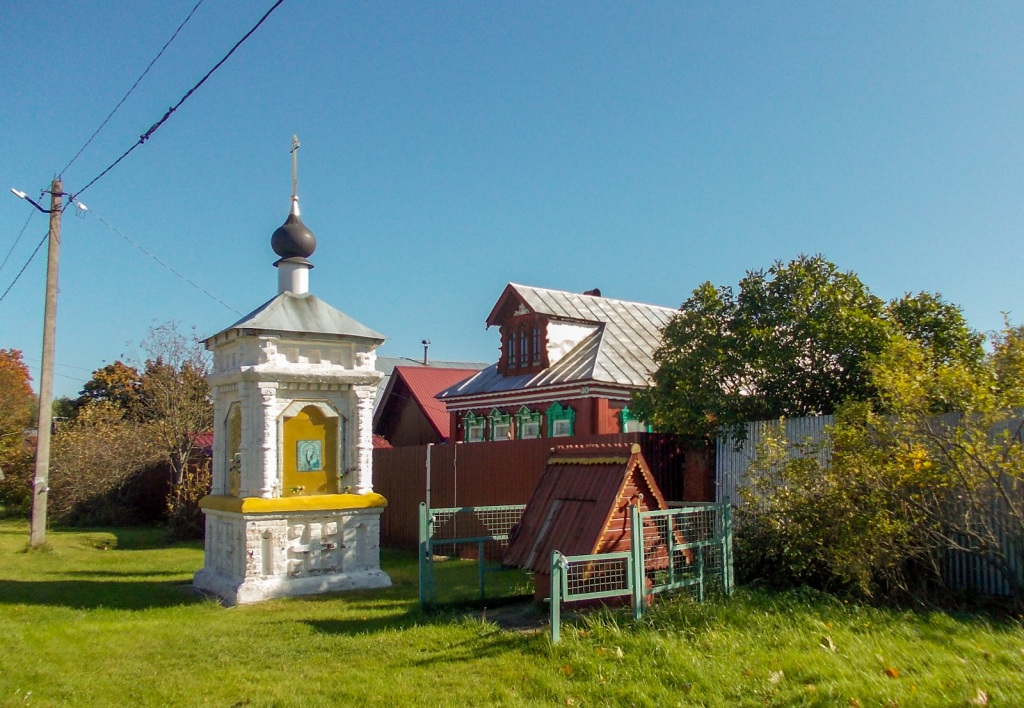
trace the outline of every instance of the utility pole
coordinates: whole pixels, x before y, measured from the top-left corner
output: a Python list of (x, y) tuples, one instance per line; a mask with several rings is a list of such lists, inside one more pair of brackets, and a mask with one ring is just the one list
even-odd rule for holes
[(53, 180), (50, 191), (51, 196), (44, 320), (43, 343), (39, 389), (37, 445), (32, 495), (30, 538), (30, 547), (36, 548), (44, 545), (47, 522), (47, 502), (52, 418), (53, 378), (57, 305), (59, 254), (60, 245), (62, 181), (58, 178)]

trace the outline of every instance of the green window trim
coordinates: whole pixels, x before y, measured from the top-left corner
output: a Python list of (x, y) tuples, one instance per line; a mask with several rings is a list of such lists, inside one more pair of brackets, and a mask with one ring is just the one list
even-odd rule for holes
[(491, 411), (487, 418), (489, 422), (489, 441), (495, 441), (508, 440), (512, 429), (511, 414), (502, 413), (496, 408)]
[(636, 416), (627, 406), (622, 409), (619, 414), (621, 425), (621, 429), (623, 433), (634, 432), (651, 432), (651, 426), (645, 424), (640, 420)]
[[(485, 418), (481, 416), (477, 416), (470, 411), (463, 416), (463, 438), (464, 442), (480, 442), (484, 440), (484, 428)], [(474, 430), (479, 430), (479, 437), (472, 434)]]
[(566, 437), (575, 435), (575, 411), (569, 406), (564, 407), (556, 400), (546, 412), (548, 424), (548, 437)]
[[(541, 437), (540, 433), (541, 415), (540, 411), (532, 411), (524, 406), (516, 413), (516, 439), (535, 439)], [(536, 434), (526, 435), (523, 433), (534, 432)]]

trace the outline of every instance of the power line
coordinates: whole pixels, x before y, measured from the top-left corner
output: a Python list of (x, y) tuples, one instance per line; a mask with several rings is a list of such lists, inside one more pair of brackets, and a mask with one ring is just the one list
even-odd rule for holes
[(49, 231), (47, 231), (25, 263), (8, 287), (0, 297), (0, 301), (1, 303), (20, 278), (39, 251), (41, 247), (47, 240), (49, 236)]
[(241, 313), (214, 295), (209, 291), (178, 271), (142, 246), (130, 238), (93, 211), (88, 209), (88, 212), (115, 233), (144, 253), (175, 275), (189, 284), (213, 300), (241, 317)]
[(33, 216), (36, 212), (30, 210), (29, 215), (15, 240), (0, 266), (0, 271), (2, 271), (20, 240)]
[(282, 4), (283, 0), (278, 0), (260, 19), (231, 49), (214, 67), (173, 106), (165, 113), (163, 117), (146, 131), (137, 142), (111, 164), (76, 193), (70, 196), (69, 204), (96, 182), (104, 176), (125, 158), (135, 149), (147, 141), (156, 130), (160, 128), (179, 107), (239, 48), (262, 24), (276, 8)]
[[(53, 375), (75, 381), (82, 381), (84, 377), (75, 376), (71, 375), (54, 372)], [(34, 365), (26, 367), (31, 371), (40, 369), (38, 365)]]
[[(97, 369), (92, 369), (80, 366), (70, 365), (55, 362), (53, 366), (79, 370), (92, 373)], [(26, 358), (28, 357), (21, 357), (25, 363), (33, 366), (29, 368), (38, 368), (41, 363), (39, 360)]]
[(63, 174), (77, 159), (110, 120), (147, 74), (168, 47), (178, 35), (181, 30), (188, 22), (204, 0), (199, 0), (182, 23), (178, 27), (170, 38), (164, 45), (142, 73), (109, 114), (64, 168), (58, 174)]

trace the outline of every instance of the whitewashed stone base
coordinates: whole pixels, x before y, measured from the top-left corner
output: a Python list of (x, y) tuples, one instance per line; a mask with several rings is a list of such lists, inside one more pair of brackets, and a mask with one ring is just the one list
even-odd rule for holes
[(251, 603), (273, 598), (359, 589), (390, 587), (391, 579), (379, 567), (380, 515), (383, 509), (378, 507), (334, 510), (313, 510), (254, 513), (204, 509), (206, 520), (205, 567), (194, 575), (194, 586), (219, 597), (228, 605)]

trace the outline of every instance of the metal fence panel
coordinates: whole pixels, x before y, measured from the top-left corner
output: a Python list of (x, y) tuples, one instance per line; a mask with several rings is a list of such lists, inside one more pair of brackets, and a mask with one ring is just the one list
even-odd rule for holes
[(512, 527), (519, 523), (525, 505), (430, 508), (421, 502), (419, 513), (419, 585), (421, 606), (437, 602), (436, 563), (442, 560), (475, 560), (477, 568), (477, 588), (479, 601), (487, 597), (487, 575), (503, 569), (500, 564)]
[(688, 591), (698, 601), (704, 601), (708, 588), (720, 588), (725, 595), (732, 592), (732, 549), (731, 506), (727, 500), (719, 504), (706, 503), (643, 513), (635, 506), (631, 509), (631, 543), (629, 551), (566, 557), (555, 549), (551, 559), (550, 628), (552, 643), (560, 640), (561, 603), (630, 596), (634, 617), (639, 620), (646, 608), (646, 597), (651, 594), (672, 591)]

